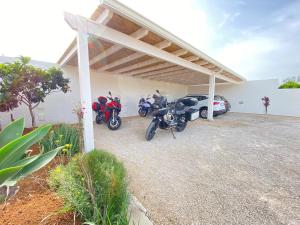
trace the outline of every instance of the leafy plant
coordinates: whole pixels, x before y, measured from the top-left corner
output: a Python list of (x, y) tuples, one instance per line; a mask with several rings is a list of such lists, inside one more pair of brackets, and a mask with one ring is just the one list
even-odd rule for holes
[(21, 179), (36, 171), (44, 166), (48, 163), (54, 158), (61, 148), (55, 149), (46, 153), (40, 152), (39, 154), (31, 156), (27, 156), (26, 152), (31, 146), (39, 141), (47, 134), (51, 127), (51, 125), (42, 126), (23, 136), (22, 136), (24, 128), (24, 120), (25, 119), (21, 118), (9, 124), (0, 134), (0, 186), (13, 186)]
[(293, 81), (287, 81), (287, 82), (279, 86), (279, 89), (289, 89), (300, 88), (300, 83)]
[(112, 224), (117, 225), (127, 225), (128, 223), (127, 215), (128, 201), (128, 197), (126, 177), (126, 173), (123, 164), (116, 159), (112, 154), (102, 151), (95, 150), (83, 155), (76, 155), (66, 166), (60, 165), (51, 172), (49, 180), (50, 186), (57, 191), (58, 195), (64, 199), (66, 208), (71, 208), (81, 215), (82, 219), (88, 223), (86, 224), (95, 224), (108, 225)]
[(262, 98), (262, 101), (265, 108), (265, 114), (269, 113), (268, 112), (268, 108), (270, 104), (270, 100), (269, 97), (265, 96)]
[(63, 77), (63, 72), (59, 68), (53, 67), (46, 70), (29, 65), (30, 59), (29, 57), (20, 57), (18, 60), (12, 63), (0, 64), (0, 111), (3, 112), (7, 111), (11, 111), (16, 108), (21, 104), (25, 104), (27, 106), (31, 116), (32, 122), (32, 127), (35, 127), (35, 119), (34, 110), (40, 103), (45, 101), (46, 96), (50, 94), (55, 91), (61, 91), (65, 93), (69, 90), (68, 84), (70, 80)]
[(40, 146), (42, 146), (44, 150), (44, 152), (48, 152), (60, 146), (65, 146), (59, 154), (64, 154), (68, 156), (69, 158), (79, 152), (80, 149), (79, 142), (80, 135), (77, 128), (76, 127), (71, 125), (62, 124), (52, 128), (52, 129), (40, 142)]

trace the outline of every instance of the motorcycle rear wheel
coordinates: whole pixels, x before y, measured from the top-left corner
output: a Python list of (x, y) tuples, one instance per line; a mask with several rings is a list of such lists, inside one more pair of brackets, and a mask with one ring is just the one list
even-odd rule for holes
[(101, 116), (97, 115), (96, 118), (96, 122), (97, 124), (101, 124), (103, 121)]
[(152, 140), (155, 135), (156, 132), (155, 132), (157, 128), (157, 123), (153, 121), (152, 121), (148, 127), (146, 133), (145, 137), (147, 141), (148, 141)]
[(115, 119), (115, 120), (114, 122), (112, 117), (108, 120), (107, 125), (110, 130), (115, 130), (119, 129), (120, 125), (121, 127), (121, 122), (122, 122), (120, 117), (118, 115)]

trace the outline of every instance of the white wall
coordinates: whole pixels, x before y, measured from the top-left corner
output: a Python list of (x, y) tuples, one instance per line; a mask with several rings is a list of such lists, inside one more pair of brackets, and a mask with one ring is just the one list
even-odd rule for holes
[[(235, 112), (264, 114), (264, 107), (261, 100), (262, 97), (267, 96), (270, 98), (270, 105), (268, 109), (269, 114), (278, 115), (296, 116), (300, 116), (300, 89), (278, 89), (279, 83), (275, 78), (270, 80), (263, 80), (249, 81), (242, 84), (236, 85), (231, 84), (229, 85), (220, 85), (216, 86), (216, 94), (222, 95), (226, 97), (230, 102), (232, 107), (231, 111)], [(207, 93), (208, 87), (204, 86), (192, 87), (192, 85), (189, 89), (189, 93)]]
[[(107, 96), (109, 90), (112, 92), (113, 96), (117, 96), (121, 98), (122, 109), (121, 116), (132, 116), (137, 115), (138, 107), (138, 102), (141, 97), (153, 94), (157, 88), (170, 99), (186, 95), (188, 91), (188, 87), (186, 86), (148, 80), (122, 76), (104, 72), (98, 73), (95, 71), (91, 71), (92, 97), (95, 102), (99, 95)], [(65, 77), (70, 78), (71, 92), (66, 94), (60, 93), (53, 93), (46, 98), (45, 103), (40, 104), (35, 110), (38, 125), (49, 123), (73, 123), (77, 121), (76, 115), (73, 113), (73, 109), (80, 104), (79, 91), (78, 74), (77, 67), (66, 66), (63, 69)], [(13, 111), (14, 118), (25, 117), (26, 121), (26, 127), (31, 125), (31, 120), (27, 109), (23, 105)], [(0, 122), (3, 127), (10, 122), (10, 113), (0, 113)]]
[(162, 82), (153, 81), (144, 79), (140, 79), (129, 77), (122, 75), (116, 75), (105, 73), (100, 73), (92, 72), (91, 80), (92, 86), (92, 97), (95, 102), (99, 95), (107, 96), (109, 91), (111, 91), (113, 96), (117, 96), (121, 98), (121, 102), (122, 106), (121, 116), (133, 116), (137, 115), (138, 109), (138, 103), (140, 98), (152, 94), (158, 89), (162, 94), (167, 96), (169, 100), (176, 98), (181, 97), (187, 94), (188, 88), (187, 86), (168, 83)]

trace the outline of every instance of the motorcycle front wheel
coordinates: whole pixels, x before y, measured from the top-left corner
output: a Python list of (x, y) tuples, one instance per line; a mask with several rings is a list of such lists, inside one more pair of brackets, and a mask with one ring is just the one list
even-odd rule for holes
[(148, 127), (146, 133), (145, 137), (147, 141), (148, 141), (152, 140), (155, 135), (157, 127), (157, 123), (156, 121), (152, 121)]
[(115, 117), (114, 120), (112, 116), (107, 123), (108, 128), (111, 130), (117, 130), (121, 125), (121, 119), (119, 116)]
[(185, 123), (181, 123), (177, 124), (176, 129), (177, 132), (181, 132), (186, 128), (187, 124), (187, 122), (183, 122)]
[(140, 108), (138, 112), (141, 117), (146, 117), (147, 113), (147, 110)]

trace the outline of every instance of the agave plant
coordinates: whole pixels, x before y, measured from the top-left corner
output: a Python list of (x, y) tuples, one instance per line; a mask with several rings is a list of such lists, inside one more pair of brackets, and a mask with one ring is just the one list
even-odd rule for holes
[(23, 117), (9, 124), (0, 134), (0, 187), (5, 186), (9, 187), (14, 185), (21, 179), (25, 177), (38, 170), (50, 162), (56, 155), (62, 147), (57, 148), (46, 153), (43, 153), (43, 149), (38, 155), (28, 156), (27, 151), (31, 146), (39, 141), (47, 134), (51, 127), (51, 125), (45, 125), (38, 128), (25, 135), (22, 136), (25, 124)]

